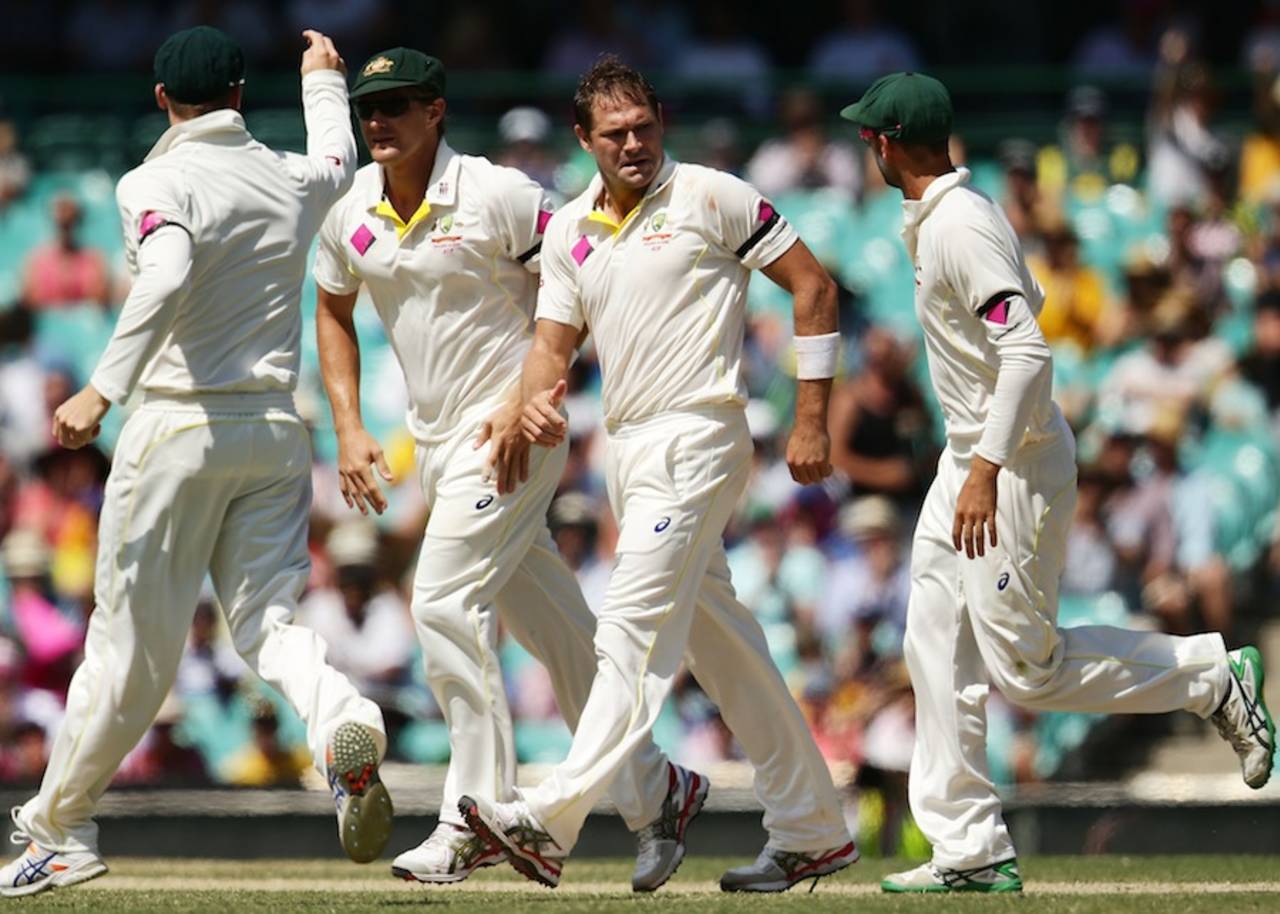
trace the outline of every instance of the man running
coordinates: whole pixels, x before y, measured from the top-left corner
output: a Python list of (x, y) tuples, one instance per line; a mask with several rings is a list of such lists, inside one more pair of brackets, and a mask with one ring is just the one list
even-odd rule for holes
[[(786, 454), (793, 478), (808, 485), (830, 474), (827, 404), (839, 346), (835, 285), (786, 221), (750, 186), (725, 172), (673, 162), (664, 152), (660, 105), (649, 81), (614, 57), (604, 57), (581, 80), (575, 98), (575, 132), (582, 148), (594, 156), (599, 172), (585, 192), (552, 217), (544, 242), (535, 339), (524, 365), (522, 387), (530, 439), (554, 447), (565, 438), (567, 423), (558, 408), (570, 359), (586, 327), (593, 333), (603, 375), (603, 402), (608, 432), (607, 485), (620, 529), (614, 568), (596, 633), (597, 671), (568, 759), (518, 801), (494, 805), (483, 797), (464, 797), (459, 805), (472, 828), (530, 878), (554, 887), (588, 813), (636, 748), (644, 745), (683, 658), (716, 705), (754, 766), (769, 841), (753, 864), (724, 873), (720, 886), (727, 891), (782, 891), (799, 881), (831, 874), (857, 860), (828, 769), (769, 654), (759, 622), (734, 596), (722, 541), (723, 531), (748, 480), (752, 453), (742, 361), (748, 280), (757, 268), (794, 295), (799, 384), (795, 423)], [(495, 459), (500, 470), (521, 459), (527, 441), (500, 434)]]
[(916, 697), (916, 740), (910, 774), (910, 802), (916, 821), (933, 846), (933, 861), (882, 881), (885, 892), (1021, 891), (1023, 881), (986, 764), (986, 703), (989, 681), (1012, 702), (1044, 711), (1156, 713), (1184, 709), (1211, 719), (1240, 756), (1245, 781), (1256, 789), (1267, 783), (1273, 763), (1276, 730), (1262, 698), (1263, 663), (1253, 646), (1228, 653), (1218, 633), (1184, 637), (1099, 626), (1056, 628), (1059, 583), (1076, 496), (1074, 437), (1051, 398), (1052, 357), (1036, 321), (1044, 295), (1026, 265), (1017, 237), (998, 205), (969, 185), (969, 171), (953, 166), (947, 154), (953, 107), (944, 85), (920, 73), (898, 73), (883, 77), (841, 115), (859, 126), (887, 182), (904, 192), (904, 239), (916, 269), (916, 314), (923, 328), (930, 374), (946, 420), (947, 446), (920, 515), (913, 544), (912, 582), (904, 650)]
[[(445, 140), (445, 74), (441, 62), (416, 50), (397, 48), (374, 55), (362, 68), (350, 93), (373, 163), (358, 171), (352, 191), (333, 208), (323, 228), (314, 273), (318, 287), (317, 327), (321, 364), (337, 430), (342, 491), (349, 505), (380, 513), (387, 505), (373, 472), (390, 477), (381, 448), (363, 426), (359, 406), (359, 352), (353, 314), (360, 285), (366, 287), (405, 375), (411, 399), (406, 422), (417, 443), (416, 464), (430, 514), (415, 574), (412, 609), (424, 656), (427, 680), (450, 728), (451, 756), (438, 827), (422, 844), (399, 855), (391, 865), (394, 875), (429, 883), (455, 883), (506, 855), (478, 841), (457, 810), (462, 793), (503, 801), (515, 798), (515, 754), (511, 723), (496, 648), (499, 619), (548, 668), (561, 711), (570, 727), (576, 727), (594, 674), (594, 618), (547, 531), (546, 514), (567, 460), (568, 445), (537, 452), (496, 485), (487, 475), (485, 440), (519, 422), (519, 372), (529, 346), (540, 249), (552, 208), (541, 188), (521, 172), (453, 151)], [(613, 802), (640, 842), (634, 885), (648, 891), (664, 883), (679, 863), (685, 827), (706, 796), (707, 780), (668, 763), (648, 740), (613, 789)], [(677, 828), (669, 811), (688, 794), (693, 807)], [(520, 495), (506, 493), (516, 478), (529, 480)]]
[(74, 676), (39, 794), (11, 815), (26, 852), (0, 871), (0, 895), (24, 895), (77, 884), (105, 872), (92, 813), (121, 761), (150, 726), (174, 680), (205, 574), (209, 573), (237, 650), (255, 672), (286, 697), (304, 721), (314, 762), (333, 787), (342, 846), (359, 863), (378, 857), (390, 834), (392, 807), (377, 771), (386, 740), (380, 711), (325, 661), (325, 643), (311, 630), (291, 623), (309, 572), (307, 545), (311, 460), (308, 432), (292, 403), (299, 368), (300, 296), (308, 249), (328, 208), (349, 186), (356, 158), (341, 60), (330, 38), (309, 30), (301, 67), (307, 155), (276, 153), (249, 136), (240, 113), (244, 67), (240, 46), (217, 29), (198, 27), (171, 36), (155, 55), (155, 99), (171, 123), (143, 164), (121, 178), (117, 191), (134, 283), (107, 348), (88, 385), (56, 410), (52, 430), (62, 446), (76, 449), (94, 440), (107, 409), (141, 390), (141, 406), (128, 418), (117, 445), (100, 518), (94, 610), (87, 631), (84, 662)]

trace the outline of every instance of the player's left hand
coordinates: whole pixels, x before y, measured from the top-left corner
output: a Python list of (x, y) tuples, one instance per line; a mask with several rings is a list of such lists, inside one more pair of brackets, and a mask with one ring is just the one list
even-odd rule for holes
[(78, 449), (91, 443), (101, 432), (101, 421), (112, 404), (91, 385), (87, 385), (58, 407), (53, 416), (52, 434), (63, 448)]
[(953, 543), (957, 551), (963, 550), (969, 559), (985, 555), (985, 545), (988, 538), (992, 549), (997, 546), (996, 518), (997, 498), (997, 476), (1001, 466), (975, 455), (972, 459), (970, 472), (958, 496), (953, 531)]
[(815, 424), (802, 422), (797, 424), (790, 434), (786, 452), (786, 460), (793, 480), (803, 485), (819, 483), (833, 472), (830, 457), (831, 445), (829, 436), (825, 428)]
[(486, 442), (490, 444), (486, 463), (486, 479), (495, 480), (500, 495), (515, 491), (519, 484), (527, 481), (529, 464), (529, 444), (521, 429), (522, 408), (518, 400), (498, 409), (482, 425), (473, 448), (480, 449)]

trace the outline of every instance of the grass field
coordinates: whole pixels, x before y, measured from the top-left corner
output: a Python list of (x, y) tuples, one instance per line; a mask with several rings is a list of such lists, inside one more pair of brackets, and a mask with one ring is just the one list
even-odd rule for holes
[(1280, 857), (1044, 857), (1022, 861), (1027, 890), (1023, 896), (888, 897), (877, 892), (878, 878), (903, 864), (895, 861), (866, 861), (819, 883), (815, 894), (800, 885), (786, 895), (744, 897), (719, 893), (716, 880), (725, 867), (743, 861), (690, 856), (672, 882), (652, 896), (635, 896), (629, 889), (630, 861), (571, 861), (561, 886), (553, 892), (528, 882), (506, 866), (485, 870), (461, 886), (431, 887), (394, 881), (385, 861), (365, 867), (338, 861), (110, 860), (111, 873), (81, 886), (0, 904), (8, 910), (149, 914), (196, 914), (324, 912), (393, 914), (419, 908), (450, 914), (497, 911), (548, 914), (599, 912), (815, 912), (992, 912), (1019, 911), (1040, 914), (1186, 914), (1230, 910), (1233, 914), (1280, 911)]

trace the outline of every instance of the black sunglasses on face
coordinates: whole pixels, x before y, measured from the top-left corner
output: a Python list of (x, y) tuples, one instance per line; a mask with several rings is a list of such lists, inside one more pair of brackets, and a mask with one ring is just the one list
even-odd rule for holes
[(410, 104), (415, 101), (426, 102), (430, 100), (423, 96), (400, 95), (377, 99), (357, 99), (354, 105), (357, 116), (362, 120), (371, 120), (376, 114), (381, 113), (384, 117), (395, 118), (402, 116), (408, 109)]

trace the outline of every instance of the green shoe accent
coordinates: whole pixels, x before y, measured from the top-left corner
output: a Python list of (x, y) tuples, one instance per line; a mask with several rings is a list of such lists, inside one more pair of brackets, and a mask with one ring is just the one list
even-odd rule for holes
[(913, 894), (963, 892), (994, 893), (1015, 893), (1024, 890), (1016, 858), (995, 864), (963, 870), (957, 870), (934, 866), (926, 863), (912, 870), (890, 876), (881, 881), (881, 891), (888, 893)]

